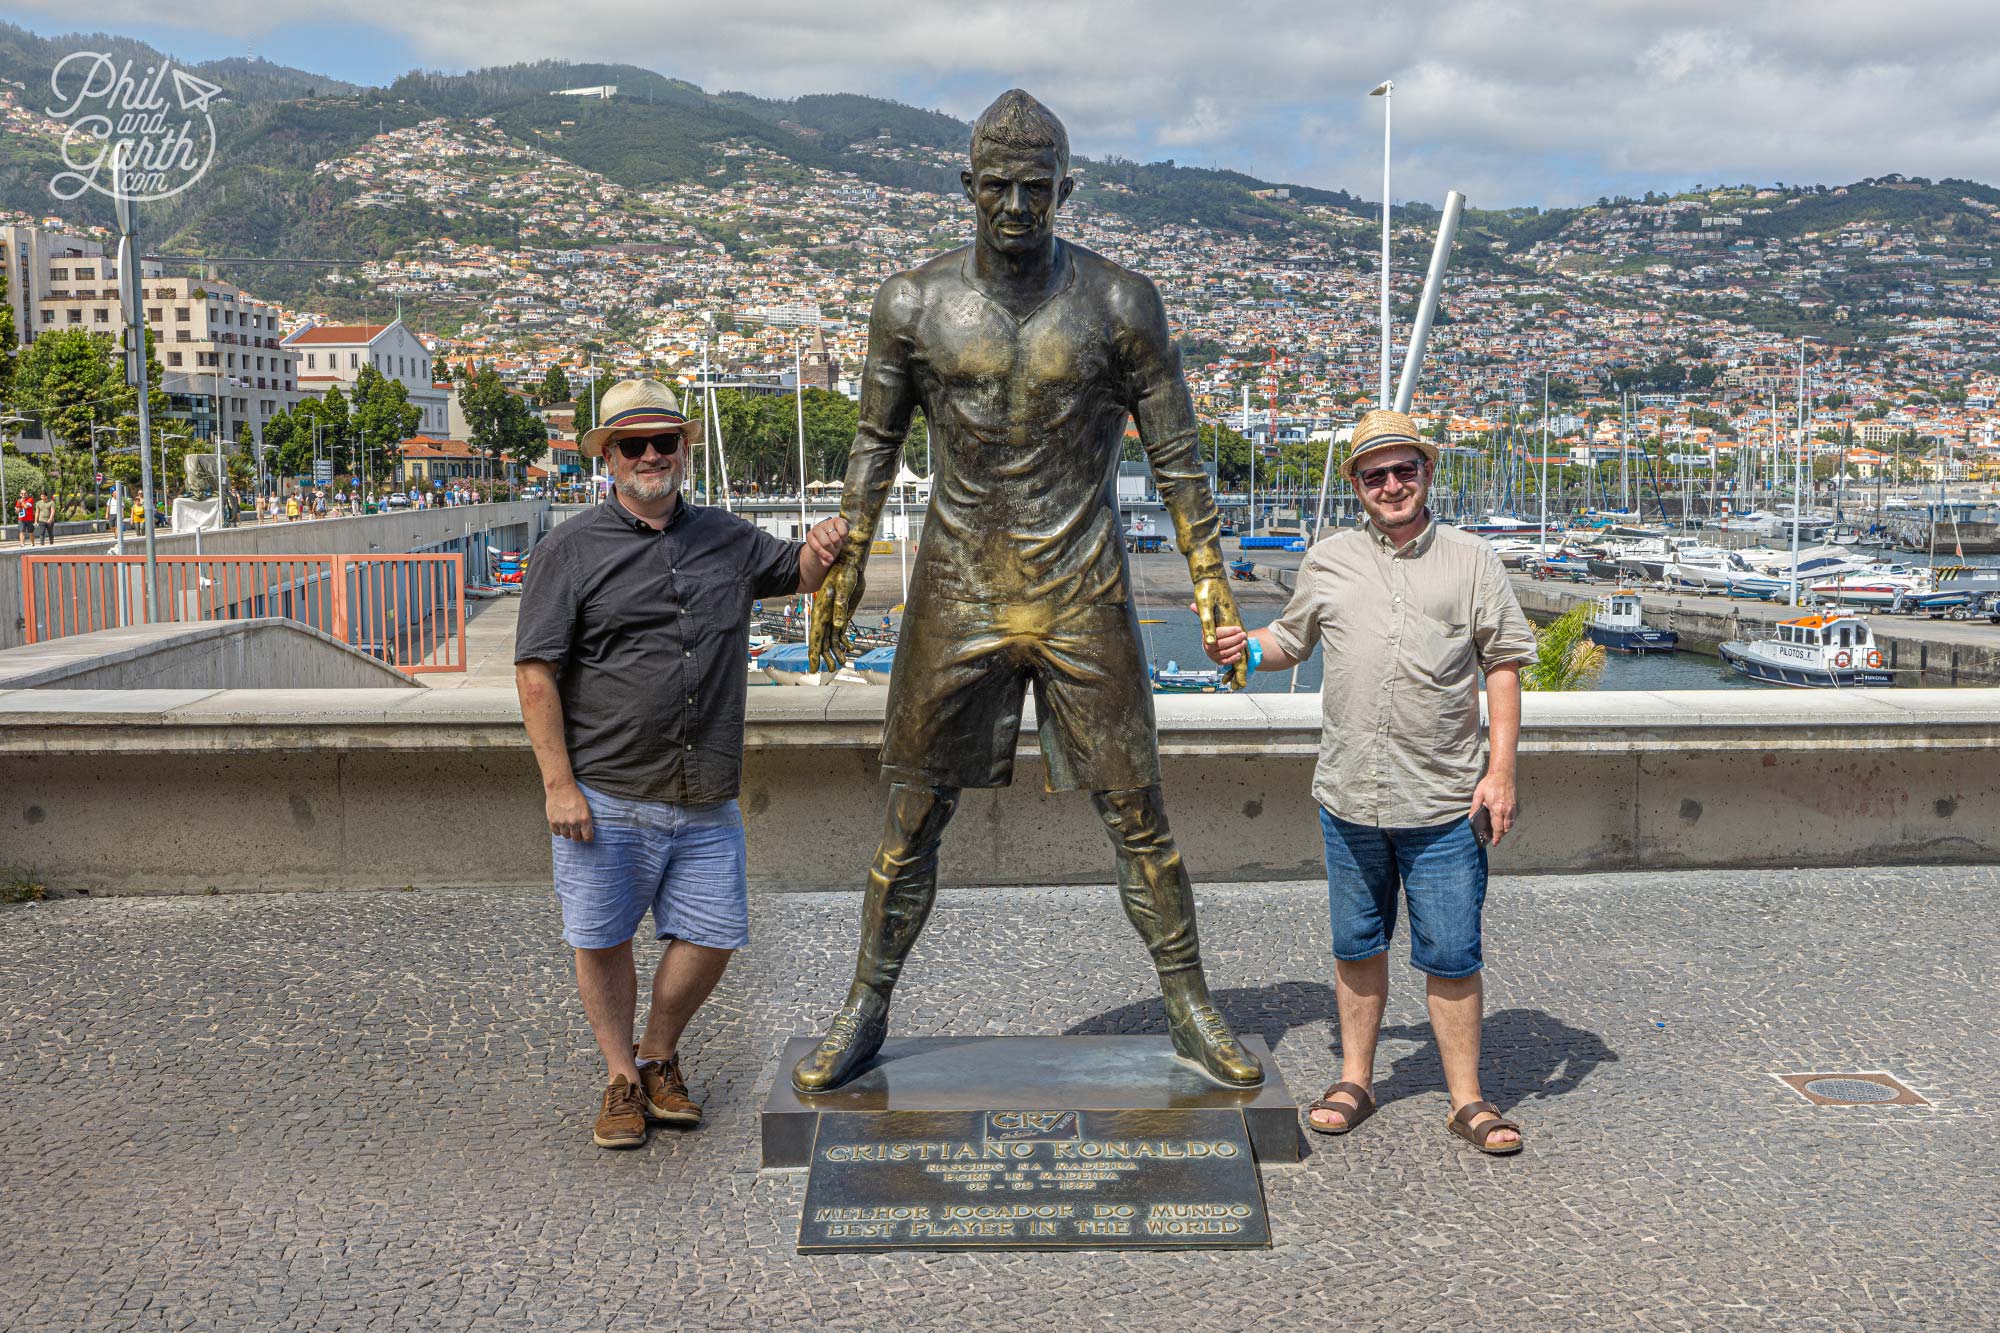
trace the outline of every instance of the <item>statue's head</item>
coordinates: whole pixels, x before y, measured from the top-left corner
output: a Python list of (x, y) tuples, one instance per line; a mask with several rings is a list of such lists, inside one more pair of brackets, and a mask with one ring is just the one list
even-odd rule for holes
[(1068, 173), (1069, 147), (1066, 131), (1055, 115), (1025, 91), (1015, 89), (1004, 93), (981, 114), (973, 129), (970, 170), (961, 173), (962, 183), (977, 212), (980, 243), (1004, 254), (1027, 255), (1047, 247), (1053, 236), (1055, 214), (1075, 186)]

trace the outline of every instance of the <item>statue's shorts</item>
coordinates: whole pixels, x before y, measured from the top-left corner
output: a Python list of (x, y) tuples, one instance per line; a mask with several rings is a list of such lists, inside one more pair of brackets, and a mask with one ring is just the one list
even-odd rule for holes
[(1132, 610), (1126, 603), (1006, 604), (921, 597), (903, 623), (895, 658), (882, 753), (884, 776), (892, 781), (963, 789), (1010, 785), (1025, 693), (1033, 686), (1048, 790), (1118, 791), (1153, 786), (1160, 782), (1150, 684)]

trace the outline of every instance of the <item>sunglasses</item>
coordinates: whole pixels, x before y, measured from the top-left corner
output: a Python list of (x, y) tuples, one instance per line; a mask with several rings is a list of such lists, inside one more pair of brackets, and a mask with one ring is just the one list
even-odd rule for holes
[(1372, 490), (1382, 488), (1392, 475), (1399, 483), (1406, 485), (1414, 483), (1422, 473), (1422, 464), (1408, 461), (1361, 470), (1356, 478), (1363, 487)]
[(627, 461), (637, 461), (645, 455), (648, 446), (655, 448), (662, 458), (672, 457), (680, 448), (681, 438), (680, 433), (664, 433), (657, 435), (621, 438), (612, 443)]

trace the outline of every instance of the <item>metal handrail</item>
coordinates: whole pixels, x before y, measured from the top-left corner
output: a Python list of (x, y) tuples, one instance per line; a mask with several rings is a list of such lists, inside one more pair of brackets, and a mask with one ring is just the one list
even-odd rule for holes
[[(388, 554), (224, 555), (157, 555), (159, 585), (153, 601), (161, 621), (186, 623), (269, 617), (290, 618), (380, 658), (410, 674), (465, 671), (465, 557), (461, 552)], [(144, 622), (144, 556), (27, 554), (22, 557), (25, 642), (32, 643)]]

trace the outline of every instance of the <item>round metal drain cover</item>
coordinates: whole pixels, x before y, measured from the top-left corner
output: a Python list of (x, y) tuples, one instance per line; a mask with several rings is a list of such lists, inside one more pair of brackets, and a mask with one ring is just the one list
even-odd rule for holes
[(1849, 1078), (1830, 1077), (1812, 1080), (1803, 1085), (1806, 1092), (1819, 1097), (1845, 1102), (1864, 1103), (1895, 1101), (1901, 1094), (1897, 1089), (1875, 1082)]

